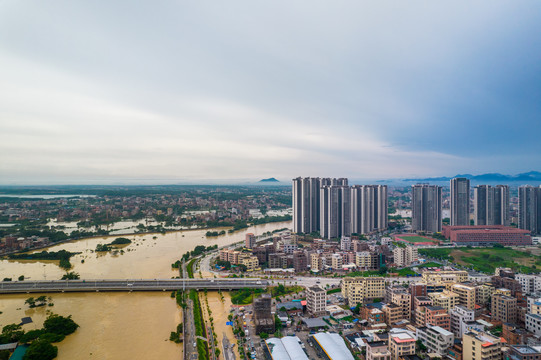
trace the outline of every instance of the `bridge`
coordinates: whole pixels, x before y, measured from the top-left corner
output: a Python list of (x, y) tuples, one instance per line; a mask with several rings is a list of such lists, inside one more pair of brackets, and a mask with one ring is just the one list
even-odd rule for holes
[(30, 281), (0, 282), (0, 294), (13, 293), (76, 292), (124, 291), (163, 291), (186, 290), (193, 289), (200, 290), (204, 289), (213, 290), (229, 290), (245, 288), (257, 288), (262, 289), (267, 287), (268, 283), (266, 280), (257, 278), (234, 278), (220, 279), (216, 278), (214, 279), (140, 279), (112, 280), (69, 280), (39, 281)]

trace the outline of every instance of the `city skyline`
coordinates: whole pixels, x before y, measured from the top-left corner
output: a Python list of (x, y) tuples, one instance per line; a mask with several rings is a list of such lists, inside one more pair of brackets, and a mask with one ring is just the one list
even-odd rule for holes
[(143, 3), (112, 3), (58, 2), (54, 4), (7, 1), (0, 6), (0, 151), (0, 184), (176, 183), (209, 179), (234, 181), (272, 177), (288, 180), (300, 174), (336, 174), (353, 179), (381, 179), (491, 172), (516, 173), (541, 169), (539, 134), (541, 71), (538, 15), (540, 2), (420, 2), (379, 4), (346, 2), (306, 4), (236, 2), (227, 4)]

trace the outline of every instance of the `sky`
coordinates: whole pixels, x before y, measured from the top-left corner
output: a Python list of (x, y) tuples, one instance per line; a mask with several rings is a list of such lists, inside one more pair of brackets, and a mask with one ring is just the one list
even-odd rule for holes
[(0, 0), (0, 184), (175, 183), (205, 181), (240, 181), (273, 177), (287, 181), (296, 176), (327, 176), (366, 179), (406, 178), (492, 172), (511, 174), (541, 169), (541, 1), (510, 1), (235, 1), (32, 1)]

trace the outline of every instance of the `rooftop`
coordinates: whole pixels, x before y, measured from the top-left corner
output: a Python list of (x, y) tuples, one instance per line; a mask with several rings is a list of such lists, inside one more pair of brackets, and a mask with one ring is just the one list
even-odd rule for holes
[(385, 342), (383, 341), (371, 341), (373, 342), (368, 342), (368, 344), (370, 347), (374, 347), (387, 346)]
[(325, 290), (319, 286), (318, 285), (314, 285), (308, 288), (311, 289), (309, 290), (316, 292), (325, 292)]
[(539, 351), (529, 346), (523, 345), (513, 345), (515, 346), (511, 346), (514, 350), (521, 354), (539, 354)]
[(309, 360), (305, 353), (300, 344), (300, 339), (296, 336), (288, 336), (280, 339), (278, 338), (273, 338), (266, 340), (267, 346), (271, 354), (273, 360)]
[(536, 319), (541, 320), (541, 315), (537, 314), (526, 314), (526, 316), (532, 317)]
[(401, 343), (415, 341), (415, 340), (416, 339), (409, 334), (404, 332), (402, 333), (393, 334), (392, 337), (393, 341), (398, 342), (396, 343)]
[(439, 326), (431, 326), (430, 328), (435, 331), (444, 336), (450, 336), (454, 334), (452, 333), (447, 330), (446, 330)]
[(323, 321), (322, 318), (303, 318), (302, 320), (305, 325), (309, 328), (315, 328), (328, 326), (328, 324)]
[(440, 306), (426, 306), (426, 308), (432, 311), (446, 310), (446, 309)]
[(313, 335), (313, 337), (325, 352), (327, 355), (332, 353), (332, 360), (354, 360), (353, 356), (347, 347), (344, 341), (340, 335), (335, 333), (327, 333), (320, 333)]

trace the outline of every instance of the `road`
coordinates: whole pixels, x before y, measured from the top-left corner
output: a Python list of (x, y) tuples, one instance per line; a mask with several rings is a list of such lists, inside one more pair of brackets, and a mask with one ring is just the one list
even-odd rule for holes
[(227, 336), (224, 331), (223, 335), (222, 346), (222, 351), (225, 360), (236, 360), (236, 357), (232, 347), (235, 345), (231, 345), (229, 340)]
[(193, 316), (193, 304), (191, 300), (187, 298), (186, 302), (187, 306), (185, 310), (185, 322), (184, 326), (185, 330), (184, 337), (185, 346), (184, 357), (185, 360), (198, 360), (198, 352), (197, 347), (193, 345), (196, 344), (195, 329), (194, 321)]
[(265, 288), (268, 280), (256, 278), (228, 278), (226, 279), (140, 279), (110, 280), (67, 280), (45, 281), (19, 281), (13, 282), (4, 281), (0, 282), (0, 293), (28, 293), (51, 292), (81, 292), (104, 291), (167, 291), (193, 289), (225, 290), (245, 288)]

